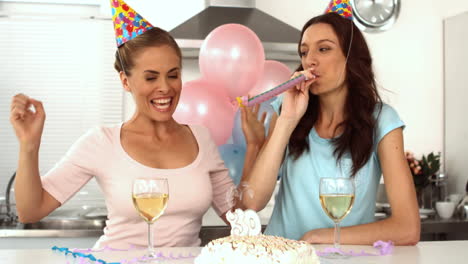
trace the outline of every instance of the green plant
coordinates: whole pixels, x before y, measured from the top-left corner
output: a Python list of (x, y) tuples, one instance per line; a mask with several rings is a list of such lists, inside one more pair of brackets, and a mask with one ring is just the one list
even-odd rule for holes
[(436, 156), (432, 151), (427, 157), (423, 155), (421, 162), (422, 174), (430, 177), (431, 176), (438, 172), (440, 168), (440, 151)]
[(412, 152), (405, 152), (407, 161), (411, 171), (416, 190), (420, 190), (422, 189), (431, 183), (431, 177), (439, 171), (440, 167), (440, 151), (437, 155), (432, 152), (427, 155), (428, 156), (423, 155), (421, 161), (415, 158)]

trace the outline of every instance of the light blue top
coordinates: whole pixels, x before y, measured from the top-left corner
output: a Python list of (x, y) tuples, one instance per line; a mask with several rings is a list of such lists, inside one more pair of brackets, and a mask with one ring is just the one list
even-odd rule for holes
[[(321, 177), (349, 177), (352, 166), (352, 161), (349, 153), (344, 155), (338, 167), (333, 155), (334, 147), (330, 139), (321, 138), (313, 127), (308, 136), (310, 151), (303, 153), (296, 161), (287, 155), (281, 168), (282, 177), (273, 212), (265, 233), (269, 235), (274, 235), (297, 240), (310, 230), (321, 228), (330, 228), (334, 226), (334, 222), (327, 216), (320, 205), (319, 194), (319, 183)], [(352, 210), (341, 222), (340, 226), (349, 226), (368, 223), (375, 221), (374, 216), (376, 195), (382, 172), (377, 151), (378, 144), (385, 135), (394, 129), (405, 126), (395, 110), (387, 104), (383, 104), (381, 112), (376, 111), (374, 115), (378, 118), (376, 129), (376, 138), (370, 159), (365, 165), (355, 176), (355, 201)], [(271, 104), (278, 114), (282, 100), (279, 98)]]

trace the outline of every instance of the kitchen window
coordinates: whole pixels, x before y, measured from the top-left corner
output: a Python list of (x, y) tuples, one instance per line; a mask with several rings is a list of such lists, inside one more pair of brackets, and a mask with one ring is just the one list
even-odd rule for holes
[[(0, 43), (0, 117), (0, 193), (2, 197), (9, 178), (16, 169), (18, 157), (18, 143), (9, 120), (11, 97), (18, 93), (23, 93), (42, 101), (46, 112), (46, 118), (40, 151), (40, 172), (43, 176), (66, 152), (75, 141), (90, 128), (101, 125), (115, 124), (122, 121), (123, 113), (123, 91), (117, 74), (113, 68), (113, 58), (116, 47), (112, 21), (108, 19), (93, 19), (86, 12), (77, 15), (76, 5), (61, 5), (61, 14), (39, 15), (8, 13), (0, 6), (0, 13), (4, 14), (0, 19), (0, 31), (2, 35)], [(68, 203), (73, 205), (75, 200), (80, 205), (90, 200), (92, 204), (104, 202), (94, 179), (74, 198)], [(10, 5), (5, 9), (12, 10), (20, 10)], [(67, 16), (66, 8), (73, 9)], [(99, 6), (94, 7), (99, 11)]]

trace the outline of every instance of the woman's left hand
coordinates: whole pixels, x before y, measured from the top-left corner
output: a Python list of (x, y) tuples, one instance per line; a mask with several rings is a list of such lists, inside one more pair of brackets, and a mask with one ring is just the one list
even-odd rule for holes
[(316, 244), (327, 243), (328, 240), (326, 239), (328, 234), (330, 233), (325, 229), (314, 229), (316, 230), (312, 230), (305, 233), (300, 239), (301, 240), (311, 244)]
[(266, 117), (266, 112), (262, 113), (260, 119), (258, 118), (258, 114), (260, 107), (260, 103), (252, 107), (241, 107), (241, 114), (242, 128), (246, 141), (246, 145), (254, 145), (260, 147), (262, 146), (265, 140), (265, 128), (264, 124)]

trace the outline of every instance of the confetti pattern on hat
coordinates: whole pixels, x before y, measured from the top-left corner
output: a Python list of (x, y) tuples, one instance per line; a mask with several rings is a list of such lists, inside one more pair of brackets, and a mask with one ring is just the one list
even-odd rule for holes
[(352, 20), (352, 10), (350, 2), (350, 0), (331, 0), (331, 1), (327, 8), (325, 12), (326, 13), (334, 12), (337, 13), (343, 17)]
[(110, 0), (111, 4), (113, 20), (116, 38), (117, 47), (119, 47), (128, 41), (142, 34), (153, 27), (147, 20), (142, 17), (137, 13), (122, 0)]

